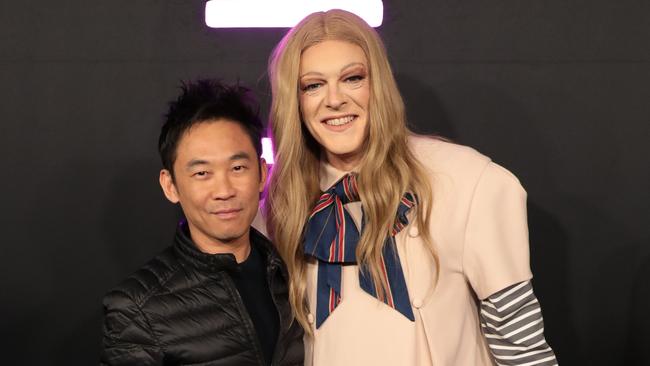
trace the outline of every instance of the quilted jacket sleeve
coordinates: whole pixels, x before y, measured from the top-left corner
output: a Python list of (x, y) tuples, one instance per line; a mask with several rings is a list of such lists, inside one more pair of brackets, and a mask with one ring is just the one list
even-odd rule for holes
[(119, 291), (111, 291), (104, 297), (104, 318), (102, 348), (100, 365), (123, 366), (137, 365), (141, 366), (163, 365), (163, 352), (157, 343), (148, 321), (139, 307), (126, 293)]

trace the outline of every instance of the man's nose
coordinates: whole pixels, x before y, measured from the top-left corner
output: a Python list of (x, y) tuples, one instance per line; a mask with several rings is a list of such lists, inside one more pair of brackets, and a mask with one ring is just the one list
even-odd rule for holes
[(236, 192), (235, 186), (230, 176), (226, 173), (227, 174), (219, 174), (217, 175), (212, 188), (212, 199), (219, 200), (226, 200), (235, 196)]

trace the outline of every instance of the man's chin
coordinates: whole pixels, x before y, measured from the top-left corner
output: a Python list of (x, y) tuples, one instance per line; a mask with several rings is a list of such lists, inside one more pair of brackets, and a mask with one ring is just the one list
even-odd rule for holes
[(249, 232), (249, 231), (248, 227), (247, 229), (239, 231), (224, 232), (213, 235), (213, 238), (223, 243), (224, 244), (231, 244), (235, 243), (239, 240)]

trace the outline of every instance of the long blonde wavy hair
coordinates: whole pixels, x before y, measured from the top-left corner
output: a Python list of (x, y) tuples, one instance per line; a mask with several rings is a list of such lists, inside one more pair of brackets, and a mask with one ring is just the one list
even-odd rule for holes
[(383, 44), (376, 31), (354, 14), (339, 9), (309, 15), (287, 33), (274, 50), (269, 61), (269, 73), (272, 89), (272, 102), (270, 114), (271, 129), (276, 149), (276, 159), (267, 193), (265, 207), (268, 231), (287, 265), (290, 277), (289, 297), (296, 318), (307, 332), (311, 333), (307, 318), (308, 311), (306, 288), (306, 258), (303, 252), (303, 229), (311, 210), (321, 193), (319, 186), (319, 163), (321, 147), (309, 133), (301, 119), (299, 100), (299, 72), (301, 53), (309, 47), (326, 40), (347, 41), (362, 48), (368, 61), (370, 91), (367, 144), (359, 166), (359, 193), (364, 210), (365, 227), (356, 252), (359, 265), (371, 274), (380, 296), (387, 285), (381, 273), (380, 267), (383, 244), (393, 225), (401, 197), (407, 191), (415, 194), (418, 201), (415, 211), (419, 232), (433, 257), (437, 272), (439, 262), (430, 233), (429, 226), (432, 198), (432, 191), (423, 166), (417, 160), (407, 145), (408, 130), (406, 124), (404, 105), (391, 70)]

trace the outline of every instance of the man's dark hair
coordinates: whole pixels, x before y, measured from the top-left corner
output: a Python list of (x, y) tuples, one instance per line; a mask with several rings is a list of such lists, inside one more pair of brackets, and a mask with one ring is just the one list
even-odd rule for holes
[(204, 122), (209, 122), (219, 119), (226, 119), (240, 125), (249, 136), (258, 156), (262, 154), (261, 137), (263, 127), (259, 117), (259, 105), (249, 89), (239, 85), (225, 85), (215, 79), (202, 79), (180, 85), (182, 93), (176, 100), (169, 103), (168, 111), (165, 117), (165, 122), (161, 130), (158, 145), (159, 153), (162, 161), (163, 167), (169, 171), (173, 178), (173, 165), (176, 159), (177, 146), (183, 134), (196, 124)]

